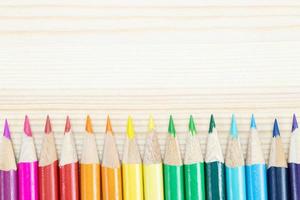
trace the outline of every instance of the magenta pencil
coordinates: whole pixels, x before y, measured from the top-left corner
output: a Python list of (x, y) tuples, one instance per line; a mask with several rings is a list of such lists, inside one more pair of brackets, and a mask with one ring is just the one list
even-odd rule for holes
[(19, 200), (38, 200), (38, 162), (37, 160), (35, 148), (28, 116), (25, 117), (24, 128), (24, 133), (21, 147), (19, 160), (18, 165), (18, 178), (19, 184), (18, 182), (19, 188)]
[(0, 154), (0, 200), (16, 200), (18, 199), (17, 184), (17, 169), (16, 165), (15, 158), (11, 141), (11, 135), (8, 124), (7, 120), (5, 120), (4, 131), (2, 139), (1, 137)]

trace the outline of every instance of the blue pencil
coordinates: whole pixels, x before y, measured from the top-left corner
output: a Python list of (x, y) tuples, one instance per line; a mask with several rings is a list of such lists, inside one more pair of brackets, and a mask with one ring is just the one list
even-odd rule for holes
[(248, 144), (246, 164), (246, 180), (247, 196), (247, 200), (266, 200), (268, 199), (267, 188), (267, 169), (264, 158), (256, 126), (254, 115), (253, 114), (251, 118), (250, 131), (249, 140)]
[(232, 114), (231, 129), (228, 143), (225, 164), (226, 187), (227, 195), (227, 200), (246, 200), (246, 188), (245, 171), (245, 167), (243, 155), (239, 140), (235, 116), (233, 115)]
[(275, 119), (274, 124), (273, 132), (273, 136), (271, 145), (270, 152), (269, 164), (267, 172), (268, 180), (268, 192), (269, 200), (289, 200), (289, 193), (290, 193), (288, 189), (289, 187), (287, 162), (285, 156), (282, 142), (278, 125), (277, 119)]

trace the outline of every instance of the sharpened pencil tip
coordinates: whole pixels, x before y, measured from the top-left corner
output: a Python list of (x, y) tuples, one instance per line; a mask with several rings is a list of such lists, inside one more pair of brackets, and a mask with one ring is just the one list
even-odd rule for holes
[(106, 131), (106, 133), (108, 133), (112, 134), (113, 132), (111, 122), (109, 115), (107, 115)]
[(47, 135), (48, 134), (52, 132), (52, 127), (49, 115), (47, 115), (45, 127), (44, 131)]
[(176, 132), (174, 123), (172, 115), (170, 115), (169, 122), (168, 133), (172, 135), (174, 138), (176, 136)]
[(92, 134), (93, 132), (92, 120), (91, 119), (89, 115), (87, 115), (86, 121), (86, 125), (85, 129), (86, 127), (86, 132)]
[(232, 114), (231, 125), (230, 133), (232, 137), (233, 138), (237, 138), (238, 136), (238, 131), (237, 126), (236, 119), (234, 114)]
[(250, 128), (254, 129), (258, 128), (256, 126), (256, 123), (255, 118), (253, 113), (251, 116), (251, 119)]
[(150, 115), (149, 119), (148, 128), (148, 132), (153, 132), (155, 130), (155, 126), (154, 119), (152, 115)]
[(29, 118), (26, 114), (24, 124), (24, 132), (27, 136), (32, 137), (32, 133), (30, 124), (29, 119)]
[(134, 126), (132, 117), (130, 116), (128, 116), (127, 125), (127, 135), (129, 139), (130, 139), (134, 138), (135, 134)]
[(9, 128), (8, 122), (6, 118), (5, 121), (3, 136), (7, 138), (7, 139), (11, 139), (11, 134)]
[(273, 131), (273, 137), (281, 136), (280, 135), (280, 134), (278, 122), (276, 118), (275, 118), (274, 122)]
[(293, 118), (292, 127), (292, 132), (293, 132), (298, 128), (298, 124), (297, 119), (295, 114), (293, 114)]
[(63, 132), (67, 133), (71, 131), (71, 124), (69, 116), (67, 116), (66, 119), (65, 127), (65, 131)]
[(209, 129), (208, 133), (212, 133), (214, 128), (216, 128), (216, 126), (213, 114), (211, 114), (210, 120)]
[(195, 135), (197, 133), (195, 123), (192, 115), (190, 115), (189, 124), (189, 132), (193, 135)]

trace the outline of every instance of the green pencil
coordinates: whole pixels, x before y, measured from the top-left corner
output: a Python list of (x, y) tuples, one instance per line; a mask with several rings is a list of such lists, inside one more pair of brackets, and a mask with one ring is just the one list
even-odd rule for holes
[(205, 192), (204, 165), (203, 160), (200, 143), (199, 139), (196, 135), (197, 131), (196, 130), (195, 124), (192, 116), (190, 116), (189, 126), (189, 130), (190, 134), (187, 136), (186, 143), (184, 163), (185, 190), (185, 196), (187, 200), (205, 200)]
[(177, 139), (176, 138), (176, 133), (174, 124), (172, 116), (170, 116), (168, 132), (169, 132), (166, 143), (166, 148), (165, 152), (163, 169), (164, 175), (164, 188), (165, 200), (184, 200), (184, 184), (183, 171), (183, 167), (180, 150)]

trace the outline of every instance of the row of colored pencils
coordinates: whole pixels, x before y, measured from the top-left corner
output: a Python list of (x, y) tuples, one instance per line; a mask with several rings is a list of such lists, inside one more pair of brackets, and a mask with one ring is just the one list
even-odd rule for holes
[(122, 162), (120, 161), (110, 119), (107, 120), (102, 163), (99, 158), (91, 118), (87, 116), (81, 158), (79, 163), (69, 117), (66, 118), (65, 132), (62, 145), (61, 158), (58, 162), (54, 137), (49, 116), (47, 116), (42, 147), (39, 160), (37, 158), (29, 118), (25, 116), (24, 131), (19, 160), (16, 165), (8, 122), (5, 120), (3, 136), (0, 141), (0, 200), (55, 200), (59, 199), (66, 200), (96, 200), (100, 199), (109, 200), (115, 199), (136, 200), (157, 200), (164, 199), (168, 200), (199, 199), (218, 200), (216, 199), (241, 200), (245, 199), (252, 200), (277, 200), (300, 199), (300, 139), (297, 120), (295, 114), (293, 118), (292, 131), (290, 145), (289, 159), (286, 161), (277, 120), (275, 119), (268, 167), (265, 162), (255, 121), (254, 116), (251, 117), (249, 140), (246, 161), (243, 156), (235, 116), (232, 116), (231, 126), (226, 155), (224, 159), (219, 139), (214, 118), (211, 114), (205, 159), (202, 155), (200, 143), (193, 117), (190, 117), (188, 129), (189, 133), (186, 139), (186, 143), (184, 159), (182, 158), (176, 134), (173, 118), (170, 116), (164, 159), (162, 160), (153, 118), (150, 117), (143, 158), (140, 154), (135, 138), (135, 132), (132, 118), (128, 117), (127, 128), (127, 136), (125, 140)]

